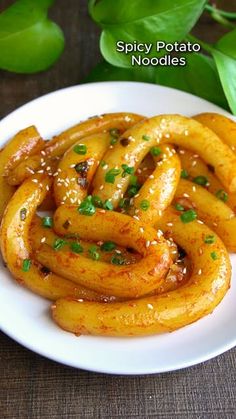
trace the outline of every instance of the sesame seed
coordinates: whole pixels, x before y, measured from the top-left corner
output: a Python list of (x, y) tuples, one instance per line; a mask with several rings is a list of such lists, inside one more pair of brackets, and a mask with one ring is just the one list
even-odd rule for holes
[(171, 227), (172, 225), (173, 227), (173, 223), (172, 222), (168, 222), (167, 224), (166, 222), (166, 225)]
[(189, 194), (185, 193), (184, 192), (183, 197), (190, 198)]
[(147, 306), (149, 309), (153, 309), (153, 305), (149, 303), (148, 302)]
[(104, 189), (104, 185), (101, 185), (99, 188), (99, 190), (103, 190)]
[(168, 133), (166, 133), (165, 136), (165, 138), (170, 138), (170, 134)]
[(185, 130), (184, 133), (185, 136), (188, 136), (189, 135), (189, 131), (187, 130)]
[(192, 163), (192, 167), (196, 166), (197, 162), (195, 159)]
[(131, 120), (131, 119), (127, 114), (124, 118), (124, 119), (126, 122), (130, 122)]
[(157, 245), (159, 243), (155, 240), (154, 239), (151, 243), (151, 245)]
[(146, 242), (146, 247), (147, 249), (150, 245), (150, 241), (148, 239)]
[(154, 179), (154, 175), (152, 173), (149, 177), (150, 179)]
[(41, 243), (44, 243), (46, 241), (46, 237), (42, 237), (44, 238), (41, 238)]
[(198, 271), (198, 275), (201, 275), (202, 273), (202, 269), (199, 269)]
[(179, 150), (179, 154), (183, 154), (181, 155), (185, 154), (185, 150)]
[(133, 218), (139, 221), (140, 219), (138, 216), (134, 215)]
[(196, 186), (193, 186), (192, 188), (193, 192), (196, 192)]
[(144, 233), (144, 228), (142, 227), (140, 227), (140, 232), (143, 233)]

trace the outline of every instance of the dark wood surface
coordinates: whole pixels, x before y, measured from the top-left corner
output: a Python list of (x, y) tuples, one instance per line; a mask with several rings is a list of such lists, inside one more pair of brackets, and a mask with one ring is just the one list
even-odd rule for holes
[[(180, 371), (152, 376), (132, 377), (102, 375), (69, 368), (47, 360), (23, 348), (0, 332), (0, 417), (9, 419), (42, 418), (147, 418), (152, 417), (169, 418), (236, 418), (236, 350), (234, 349), (206, 363)], [(26, 76), (0, 72), (0, 114), (1, 118), (24, 103), (43, 94), (64, 87), (80, 83), (99, 58), (98, 40), (99, 30), (92, 22), (87, 13), (87, 2), (83, 0), (58, 0), (50, 13), (62, 27), (66, 36), (66, 49), (60, 61), (50, 70), (41, 74)], [(199, 24), (196, 32), (208, 41), (214, 41), (223, 30), (205, 15)], [(220, 1), (219, 5), (232, 10), (236, 10), (236, 0)], [(3, 0), (0, 4), (0, 10), (12, 2)], [(14, 301), (11, 301), (12, 307), (14, 311)]]

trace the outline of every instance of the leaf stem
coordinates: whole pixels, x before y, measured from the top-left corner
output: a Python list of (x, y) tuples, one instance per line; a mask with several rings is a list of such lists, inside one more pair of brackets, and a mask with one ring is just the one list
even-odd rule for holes
[(211, 45), (201, 40), (195, 36), (191, 34), (190, 34), (188, 35), (187, 35), (186, 39), (191, 42), (196, 43), (197, 43), (206, 51), (210, 53), (212, 53), (213, 47), (212, 49)]
[(207, 5), (206, 4), (205, 8), (210, 14), (213, 19), (218, 23), (224, 26), (229, 29), (235, 29), (235, 25), (229, 19), (233, 20), (236, 19), (236, 13), (226, 12), (222, 10), (218, 9), (215, 6)]
[(213, 13), (217, 12), (217, 14), (219, 14), (224, 17), (231, 20), (236, 20), (236, 12), (229, 12), (219, 9), (215, 6), (208, 4), (205, 6), (205, 10), (209, 12), (209, 13)]

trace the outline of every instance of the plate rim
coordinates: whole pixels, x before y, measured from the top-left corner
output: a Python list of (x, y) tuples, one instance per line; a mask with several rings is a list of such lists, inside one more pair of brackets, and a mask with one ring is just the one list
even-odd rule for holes
[[(13, 330), (8, 330), (7, 326), (5, 328), (0, 317), (0, 330), (16, 342), (27, 349), (37, 354), (60, 364), (75, 368), (92, 372), (116, 375), (139, 376), (146, 375), (156, 374), (174, 371), (187, 368), (210, 360), (220, 355), (236, 346), (236, 335), (229, 341), (215, 350), (211, 350), (209, 355), (208, 351), (205, 354), (188, 361), (178, 362), (178, 366), (174, 366), (169, 367), (165, 365), (162, 369), (159, 367), (155, 369), (155, 365), (144, 372), (138, 372), (123, 370), (121, 368), (119, 372), (111, 369), (97, 368), (81, 365), (78, 358), (75, 366), (75, 362), (64, 361), (57, 355), (50, 353), (43, 349), (35, 347), (32, 342), (25, 341), (22, 339), (15, 337)], [(91, 88), (95, 88), (99, 85), (106, 85), (110, 86), (115, 85), (129, 85), (148, 86), (156, 89), (160, 88), (167, 91), (176, 92), (204, 102), (207, 105), (215, 106), (222, 114), (227, 116), (234, 120), (236, 118), (223, 108), (193, 94), (174, 88), (158, 85), (151, 83), (131, 81), (104, 81), (102, 82), (96, 82), (79, 84), (66, 87), (47, 93), (23, 104), (6, 115), (0, 120), (0, 127), (3, 122), (7, 123), (8, 118), (14, 117), (14, 114), (35, 103), (57, 94), (61, 94), (65, 91), (91, 87)]]

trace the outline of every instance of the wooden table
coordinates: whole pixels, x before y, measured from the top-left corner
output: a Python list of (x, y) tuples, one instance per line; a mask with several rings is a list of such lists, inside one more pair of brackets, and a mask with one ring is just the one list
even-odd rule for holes
[[(3, 334), (0, 334), (0, 414), (1, 418), (37, 419), (46, 418), (149, 418), (154, 417), (170, 419), (175, 417), (182, 418), (236, 418), (236, 349), (232, 350), (206, 363), (180, 371), (152, 376), (130, 377), (95, 374), (69, 368), (43, 358), (23, 348)], [(63, 87), (80, 83), (99, 58), (98, 40), (99, 30), (87, 15), (87, 2), (83, 0), (58, 0), (51, 13), (57, 22), (62, 26), (66, 36), (66, 49), (61, 59), (52, 69), (45, 73), (28, 76), (11, 74), (6, 72), (0, 72), (0, 118), (19, 106), (34, 98)], [(201, 19), (196, 32), (209, 41), (213, 41), (222, 30), (206, 16)], [(235, 0), (217, 2), (230, 10), (236, 9)], [(0, 9), (11, 3), (4, 0), (0, 4)], [(11, 301), (12, 307), (14, 311), (14, 301)]]

